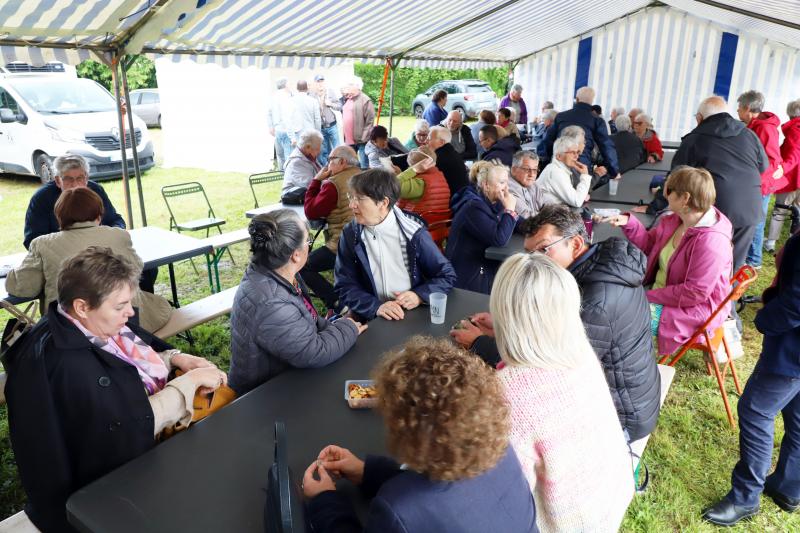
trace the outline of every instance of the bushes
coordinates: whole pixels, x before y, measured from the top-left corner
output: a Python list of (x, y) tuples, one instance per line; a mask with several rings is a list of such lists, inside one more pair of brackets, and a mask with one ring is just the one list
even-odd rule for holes
[[(425, 91), (440, 80), (479, 79), (487, 81), (498, 96), (505, 94), (505, 89), (508, 78), (508, 70), (504, 67), (488, 69), (446, 69), (404, 68), (402, 66), (396, 69), (394, 81), (395, 97), (394, 114), (411, 115), (411, 104), (416, 95)], [(373, 101), (377, 109), (383, 77), (384, 65), (354, 63), (354, 73), (364, 80), (364, 91)], [(387, 86), (382, 115), (389, 115), (389, 80)]]

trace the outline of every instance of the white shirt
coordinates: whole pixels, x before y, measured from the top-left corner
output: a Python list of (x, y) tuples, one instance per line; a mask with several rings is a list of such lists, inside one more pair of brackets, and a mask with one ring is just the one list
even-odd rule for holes
[(571, 173), (568, 167), (562, 162), (554, 158), (544, 170), (537, 180), (536, 185), (544, 194), (545, 200), (547, 204), (556, 203), (565, 204), (574, 207), (578, 207), (582, 206), (590, 188), (591, 176), (588, 174), (582, 174), (577, 187), (572, 187)]
[(321, 117), (320, 104), (318, 99), (311, 96), (305, 92), (299, 92), (293, 97), (294, 113), (292, 117), (292, 131), (298, 134), (303, 131), (312, 130), (320, 131), (322, 126)]
[(396, 298), (394, 292), (403, 292), (411, 289), (411, 281), (404, 257), (403, 251), (406, 249), (407, 243), (398, 221), (393, 208), (384, 220), (375, 226), (364, 226), (363, 239), (378, 297), (382, 302)]
[(293, 111), (293, 99), (291, 95), (288, 91), (282, 89), (275, 92), (268, 114), (268, 123), (269, 127), (274, 128), (278, 132), (289, 132), (291, 129), (291, 119)]

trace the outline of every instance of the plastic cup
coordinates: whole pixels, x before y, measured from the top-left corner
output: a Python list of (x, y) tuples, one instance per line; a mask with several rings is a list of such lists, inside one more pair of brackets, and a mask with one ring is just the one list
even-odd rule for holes
[(429, 300), (431, 316), (431, 322), (434, 324), (443, 324), (445, 320), (447, 297), (444, 293), (435, 292), (430, 294)]
[(612, 179), (610, 180), (609, 181), (609, 195), (613, 195), (612, 196), (616, 195), (618, 191), (619, 181), (618, 179)]

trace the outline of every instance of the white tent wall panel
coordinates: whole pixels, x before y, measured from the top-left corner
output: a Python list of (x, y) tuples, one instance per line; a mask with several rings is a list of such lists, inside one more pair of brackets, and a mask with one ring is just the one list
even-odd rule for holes
[[(611, 107), (622, 106), (627, 110), (637, 106), (652, 116), (660, 137), (665, 140), (678, 140), (696, 125), (694, 117), (699, 101), (713, 93), (723, 31), (731, 31), (714, 23), (668, 7), (654, 7), (625, 17), (592, 32), (584, 37), (592, 37), (592, 54), (588, 83), (598, 91), (596, 101), (608, 116)], [(790, 100), (800, 98), (800, 51), (751, 34), (740, 34), (730, 90), (730, 109), (735, 117), (736, 98), (741, 92), (753, 88), (765, 93), (768, 108), (786, 120), (785, 107)], [(515, 79), (526, 88), (525, 99), (538, 110), (544, 100), (553, 100), (558, 111), (571, 107), (576, 72), (578, 40), (572, 40), (541, 52), (519, 64), (515, 71)], [(570, 56), (569, 63), (558, 70), (542, 68), (548, 58)]]

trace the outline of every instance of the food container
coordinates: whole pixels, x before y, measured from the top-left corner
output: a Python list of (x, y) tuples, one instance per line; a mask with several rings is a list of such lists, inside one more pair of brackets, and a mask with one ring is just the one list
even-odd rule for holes
[(620, 214), (620, 210), (615, 208), (594, 208), (594, 214), (602, 218), (609, 218)]
[(344, 397), (350, 408), (357, 409), (373, 408), (377, 406), (378, 396), (366, 398), (351, 398), (351, 392), (350, 394), (351, 385), (357, 385), (365, 387), (369, 386), (374, 388), (374, 380), (345, 380)]

